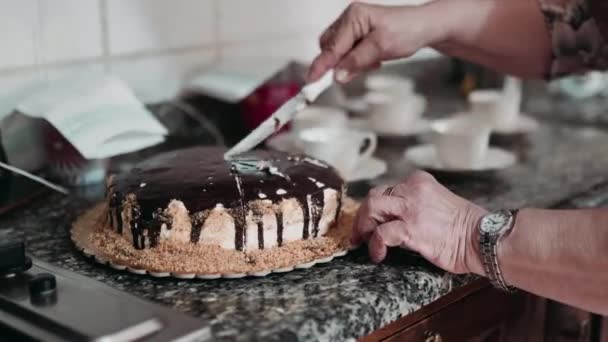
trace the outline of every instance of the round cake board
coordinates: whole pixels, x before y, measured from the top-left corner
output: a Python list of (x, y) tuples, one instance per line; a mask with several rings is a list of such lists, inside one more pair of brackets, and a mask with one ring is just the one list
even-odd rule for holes
[(306, 269), (318, 264), (330, 262), (335, 258), (343, 256), (356, 247), (350, 243), (353, 222), (358, 203), (349, 198), (345, 198), (340, 217), (337, 223), (325, 236), (312, 239), (289, 242), (280, 247), (245, 252), (224, 249), (218, 246), (200, 245), (188, 243), (176, 244), (166, 244), (162, 242), (157, 247), (140, 250), (135, 249), (129, 241), (106, 226), (107, 205), (103, 203), (98, 204), (81, 215), (74, 223), (71, 230), (71, 238), (78, 250), (98, 263), (107, 265), (114, 269), (128, 272), (156, 277), (171, 277), (181, 279), (229, 279), (249, 277), (261, 277), (274, 273), (284, 273), (299, 269)]

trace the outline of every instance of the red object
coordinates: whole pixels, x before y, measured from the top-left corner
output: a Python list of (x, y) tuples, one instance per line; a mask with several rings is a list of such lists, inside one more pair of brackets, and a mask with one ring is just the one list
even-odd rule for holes
[(105, 172), (108, 165), (108, 160), (87, 160), (82, 155), (54, 126), (46, 123), (44, 127), (44, 137), (47, 157), (52, 175), (63, 182), (72, 185), (84, 185), (102, 182), (105, 177)]
[(243, 120), (247, 128), (253, 129), (274, 113), (279, 107), (297, 94), (303, 85), (295, 81), (276, 81), (264, 85), (255, 90), (253, 93), (243, 100), (242, 104), (243, 108)]

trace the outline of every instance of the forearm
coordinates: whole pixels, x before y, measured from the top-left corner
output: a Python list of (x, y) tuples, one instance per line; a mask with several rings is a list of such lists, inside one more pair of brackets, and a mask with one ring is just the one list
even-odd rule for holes
[(544, 210), (528, 209), (519, 212), (513, 231), (499, 242), (498, 257), (501, 270), (507, 283), (532, 293), (602, 314), (608, 314), (608, 209), (580, 210)]
[(430, 13), (436, 13), (437, 19), (444, 26), (445, 36), (443, 40), (437, 42), (433, 47), (446, 54), (481, 64), (498, 71), (529, 78), (543, 78), (548, 76), (551, 62), (551, 48), (550, 37), (538, 4), (536, 0), (513, 0), (507, 1), (485, 0), (438, 0), (427, 5)]

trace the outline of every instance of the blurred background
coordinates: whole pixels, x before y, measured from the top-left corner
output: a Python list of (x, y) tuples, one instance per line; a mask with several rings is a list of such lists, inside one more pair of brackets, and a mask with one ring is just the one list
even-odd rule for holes
[[(0, 56), (0, 86), (4, 100), (10, 106), (9, 92), (34, 82), (51, 82), (68, 74), (98, 71), (113, 73), (126, 80), (143, 102), (157, 102), (173, 98), (195, 74), (221, 61), (240, 61), (256, 58), (291, 59), (308, 62), (318, 50), (317, 39), (320, 33), (351, 2), (346, 0), (323, 1), (269, 0), (251, 1), (229, 0), (141, 0), (131, 1), (109, 0), (84, 1), (72, 0), (31, 0), (17, 1), (3, 0), (0, 29), (2, 36), (2, 52)], [(416, 1), (375, 1), (388, 4), (420, 3)]]

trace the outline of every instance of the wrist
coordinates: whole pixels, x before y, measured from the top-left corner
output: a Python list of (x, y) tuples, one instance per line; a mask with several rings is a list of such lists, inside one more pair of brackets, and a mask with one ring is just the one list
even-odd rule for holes
[(425, 21), (429, 27), (427, 27), (425, 31), (429, 34), (426, 41), (428, 46), (434, 48), (445, 44), (449, 44), (449, 42), (455, 29), (456, 20), (452, 20), (451, 15), (445, 15), (446, 11), (450, 11), (451, 1), (436, 0), (427, 3), (423, 5), (419, 6), (420, 14), (420, 18), (429, 18)]
[[(450, 50), (458, 46), (469, 45), (477, 40), (479, 33), (487, 22), (494, 5), (494, 1), (476, 0), (437, 0), (431, 2), (426, 5), (433, 14), (433, 23), (438, 23), (439, 29), (441, 33), (435, 42), (433, 47), (440, 50)], [(447, 13), (451, 15), (444, 15)]]
[(496, 252), (499, 263), (499, 266), (504, 280), (507, 284), (511, 284), (511, 268), (509, 262), (513, 256), (513, 240), (512, 236), (517, 229), (521, 221), (517, 218), (521, 218), (522, 210), (518, 210), (515, 215), (512, 227), (509, 232), (501, 237), (497, 244), (496, 248)]
[[(431, 42), (431, 47), (439, 49), (443, 46), (448, 46), (454, 42), (457, 32), (461, 30), (462, 21), (459, 15), (455, 14), (460, 11), (458, 5), (454, 6), (453, 2), (460, 3), (462, 1), (442, 0), (436, 0), (425, 4), (423, 9), (427, 12), (430, 19), (429, 23), (435, 27), (435, 31), (434, 36)], [(450, 15), (446, 15), (446, 13), (450, 13)]]
[(479, 244), (480, 233), (479, 226), (481, 220), (489, 211), (477, 206), (473, 205), (472, 206), (470, 217), (467, 223), (467, 246), (465, 249), (465, 266), (468, 272), (482, 276), (486, 276), (485, 268), (483, 262)]

